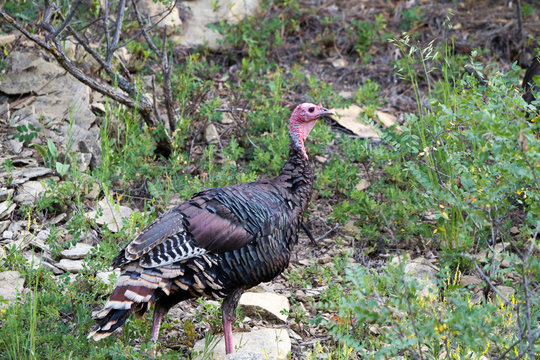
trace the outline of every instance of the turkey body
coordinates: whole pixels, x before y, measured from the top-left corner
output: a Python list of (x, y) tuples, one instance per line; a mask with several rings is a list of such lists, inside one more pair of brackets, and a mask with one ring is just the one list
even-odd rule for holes
[[(166, 212), (146, 228), (117, 255), (113, 262), (113, 267), (120, 267), (122, 271), (111, 297), (102, 310), (93, 314), (98, 323), (89, 336), (97, 340), (109, 335), (124, 323), (131, 313), (142, 315), (154, 304), (154, 322), (152, 330), (152, 340), (157, 341), (162, 316), (178, 302), (192, 298), (203, 297), (214, 299), (223, 299), (222, 312), (227, 353), (232, 352), (232, 332), (231, 327), (239, 297), (245, 289), (270, 280), (278, 275), (288, 266), (291, 252), (298, 239), (298, 229), (312, 193), (314, 174), (302, 144), (314, 123), (320, 116), (332, 113), (320, 105), (300, 104), (293, 113), (290, 124), (291, 141), (289, 159), (275, 179), (205, 190), (196, 194), (189, 200)], [(308, 121), (303, 120), (298, 110), (301, 106)], [(315, 108), (320, 115), (308, 117)], [(301, 120), (294, 120), (296, 112)]]

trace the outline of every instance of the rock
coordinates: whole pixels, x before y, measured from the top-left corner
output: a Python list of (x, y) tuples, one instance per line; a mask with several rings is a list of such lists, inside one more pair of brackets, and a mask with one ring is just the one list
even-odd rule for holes
[(268, 359), (268, 357), (264, 355), (259, 353), (249, 352), (236, 352), (231, 354), (225, 355), (225, 360), (264, 360)]
[[(496, 288), (499, 292), (502, 295), (508, 300), (510, 301), (512, 296), (515, 292), (515, 289), (511, 287), (507, 286), (499, 285), (501, 286), (496, 286)], [(492, 295), (496, 295), (495, 293)]]
[(55, 266), (67, 272), (73, 273), (77, 273), (82, 270), (83, 270), (83, 264), (84, 264), (82, 260), (77, 260), (61, 259), (59, 263), (55, 264)]
[[(10, 71), (5, 74), (0, 84), (0, 91), (10, 95), (18, 95), (32, 93), (31, 99), (31, 107), (29, 101), (18, 102), (11, 110), (13, 118), (19, 120), (12, 125), (30, 124), (44, 129), (44, 135), (58, 145), (71, 143), (71, 151), (91, 152), (87, 149), (92, 149), (92, 153), (97, 159), (101, 156), (99, 145), (99, 128), (92, 126), (97, 119), (89, 107), (89, 88), (69, 74), (49, 55), (37, 50), (26, 50), (12, 51), (6, 59)], [(43, 114), (45, 121), (43, 128), (39, 120)], [(1, 101), (0, 106), (5, 105)], [(83, 150), (82, 146), (88, 148)]]
[(46, 256), (42, 256), (42, 254), (37, 253), (30, 251), (23, 254), (28, 264), (32, 266), (32, 269), (37, 269), (41, 267), (52, 271), (54, 275), (59, 275), (64, 273), (64, 271), (53, 265), (46, 260)]
[(7, 239), (13, 239), (14, 237), (14, 233), (11, 231), (7, 230), (3, 232), (2, 237), (2, 238)]
[(353, 220), (349, 220), (343, 227), (343, 230), (349, 234), (349, 235), (353, 236), (357, 235), (361, 233), (361, 230), (355, 225)]
[(22, 184), (22, 185), (18, 190), (18, 194), (14, 197), (14, 201), (23, 205), (30, 205), (36, 203), (39, 199), (41, 194), (45, 192), (45, 188), (41, 182), (37, 181), (29, 181)]
[(344, 91), (340, 91), (338, 95), (344, 98), (345, 99), (352, 99), (355, 94), (353, 91), (342, 90)]
[(92, 158), (92, 154), (90, 153), (78, 153), (76, 154), (77, 164), (78, 169), (80, 172), (84, 172), (88, 170), (90, 166)]
[(67, 218), (67, 214), (65, 213), (61, 213), (53, 218), (47, 223), (50, 225), (55, 225), (63, 221)]
[(13, 153), (18, 154), (21, 152), (23, 147), (24, 143), (19, 140), (14, 138), (15, 139), (11, 139), (8, 141), (13, 151)]
[(123, 218), (129, 218), (133, 210), (125, 206), (119, 205), (112, 203), (109, 205), (106, 199), (102, 199), (98, 204), (98, 207), (103, 210), (103, 214), (97, 218), (98, 211), (94, 210), (84, 215), (88, 218), (93, 219), (95, 218), (97, 223), (101, 225), (107, 225), (110, 231), (114, 232), (118, 232), (123, 226)]
[(461, 278), (460, 283), (462, 286), (475, 285), (481, 284), (483, 282), (481, 279), (476, 276), (472, 275), (463, 275)]
[(94, 178), (89, 175), (85, 174), (81, 174), (84, 179), (84, 185), (83, 187), (84, 197), (89, 200), (95, 200), (99, 196), (101, 189), (99, 185), (94, 179)]
[[(7, 300), (7, 306), (14, 302), (17, 298), (18, 294), (22, 293), (25, 279), (21, 277), (19, 271), (6, 271), (0, 273), (0, 298)], [(0, 310), (6, 307), (6, 303), (2, 301), (0, 303)]]
[(214, 30), (209, 27), (210, 24), (215, 24), (221, 21), (225, 21), (231, 24), (236, 23), (246, 17), (255, 14), (259, 7), (260, 0), (220, 0), (216, 8), (214, 0), (199, 0), (195, 1), (182, 1), (180, 6), (185, 9), (189, 9), (187, 17), (184, 22), (182, 34), (171, 36), (172, 41), (186, 47), (195, 47), (201, 45), (205, 45), (212, 49), (216, 49), (220, 48), (220, 42), (223, 37)]
[(315, 158), (316, 161), (322, 164), (326, 163), (328, 161), (328, 157), (323, 155), (316, 155)]
[[(250, 359), (259, 359), (259, 355), (264, 359), (284, 360), (288, 358), (291, 351), (291, 341), (285, 329), (271, 329), (268, 328), (244, 333), (233, 333), (233, 342), (235, 346), (235, 353), (230, 355), (239, 356), (245, 356), (242, 354), (249, 354)], [(217, 360), (225, 359), (229, 360), (234, 359), (240, 359), (240, 357), (225, 357), (225, 347), (223, 338), (222, 337), (215, 347), (212, 354), (205, 354), (209, 356), (201, 356), (205, 346), (205, 339), (197, 341), (193, 348), (193, 354), (200, 354), (192, 358), (196, 359), (213, 359)]]
[(483, 263), (487, 262), (487, 250), (483, 249), (485, 250), (482, 250), (478, 253), (474, 255), (474, 257), (478, 262)]
[(1, 188), (0, 191), (0, 201), (4, 201), (8, 199), (14, 192), (14, 190), (12, 189)]
[(343, 58), (339, 58), (337, 59), (332, 61), (332, 63), (333, 67), (338, 68), (343, 68), (348, 66), (348, 62), (344, 59)]
[(8, 218), (11, 213), (15, 210), (16, 206), (16, 204), (11, 202), (12, 201), (5, 201), (0, 203), (0, 220), (6, 218)]
[(332, 118), (340, 125), (354, 133), (356, 135), (362, 138), (367, 138), (375, 140), (380, 140), (380, 137), (378, 131), (372, 127), (363, 123), (359, 119), (359, 115), (365, 110), (357, 105), (352, 105), (346, 109), (332, 109), (338, 115)]
[(70, 249), (62, 251), (60, 254), (63, 258), (74, 260), (84, 259), (89, 252), (93, 249), (93, 246), (88, 244), (82, 243), (77, 243), (75, 246), (70, 248)]
[(397, 118), (395, 115), (380, 111), (376, 111), (376, 114), (378, 119), (386, 128), (390, 128), (392, 126), (397, 123)]
[(4, 46), (13, 42), (17, 40), (18, 34), (16, 33), (11, 33), (7, 34), (0, 34), (0, 46)]
[(370, 185), (369, 181), (366, 179), (361, 179), (360, 181), (355, 187), (356, 190), (361, 191), (366, 190)]
[(214, 124), (210, 123), (205, 129), (205, 138), (206, 142), (210, 144), (214, 144), (218, 143), (219, 137), (219, 135), (216, 128)]
[(98, 272), (96, 275), (96, 278), (100, 279), (102, 282), (108, 285), (113, 285), (116, 281), (118, 278), (120, 274), (120, 269), (116, 269), (113, 271)]
[(510, 228), (510, 232), (512, 235), (516, 235), (520, 233), (520, 231), (518, 227), (514, 226)]
[[(245, 292), (241, 297), (239, 301), (239, 307), (242, 309), (243, 313), (249, 316), (255, 317), (260, 313), (265, 319), (277, 320), (281, 322), (286, 322), (290, 308), (288, 299), (285, 296), (273, 293), (263, 293)], [(280, 313), (285, 309), (286, 314)]]
[[(42, 167), (33, 167), (31, 168), (26, 168), (14, 170), (11, 175), (13, 179), (13, 184), (18, 185), (28, 181), (32, 179), (47, 175), (53, 172), (51, 169)], [(7, 172), (0, 172), (0, 182), (4, 182), (9, 175)]]
[(436, 281), (439, 269), (435, 266), (428, 260), (422, 257), (420, 257), (413, 260), (410, 260), (405, 263), (404, 273), (417, 280), (422, 287), (422, 289), (419, 294), (424, 297), (428, 297), (430, 293), (436, 292), (437, 288), (436, 285)]
[[(137, 0), (137, 6), (141, 13), (150, 19), (152, 23), (156, 23), (160, 20), (156, 26), (159, 30), (167, 27), (166, 31), (167, 35), (171, 35), (174, 31), (174, 28), (180, 26), (182, 22), (177, 8), (175, 8), (169, 13), (170, 6), (166, 6), (159, 2), (156, 2), (152, 0)], [(169, 14), (166, 16), (165, 16), (168, 12)], [(161, 30), (160, 34), (163, 32)]]
[(0, 221), (0, 233), (3, 233), (7, 228), (8, 230), (9, 224), (10, 226), (10, 221), (8, 220), (4, 221)]

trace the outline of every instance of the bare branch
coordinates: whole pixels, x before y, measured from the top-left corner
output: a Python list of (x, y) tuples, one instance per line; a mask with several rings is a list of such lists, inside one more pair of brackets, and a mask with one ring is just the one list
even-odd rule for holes
[(109, 1), (107, 0), (105, 0), (104, 6), (105, 4), (104, 12), (105, 16), (104, 21), (104, 26), (106, 42), (106, 46), (107, 52), (110, 47), (110, 38), (109, 23)]
[(68, 15), (64, 20), (63, 22), (54, 33), (50, 34), (46, 36), (46, 40), (48, 40), (56, 38), (64, 29), (69, 23), (72, 19), (77, 9), (81, 2), (81, 0), (76, 0), (76, 1), (73, 6)]
[(137, 18), (137, 21), (141, 29), (142, 33), (150, 48), (160, 57), (162, 56), (161, 52), (157, 47), (150, 37), (148, 33), (148, 29), (146, 29), (145, 24), (139, 11), (135, 0), (132, 0), (132, 4)]
[(106, 59), (106, 63), (110, 66), (112, 61), (113, 53), (117, 50), (117, 46), (120, 36), (121, 29), (122, 27), (125, 10), (125, 0), (120, 0), (118, 7), (117, 15), (115, 20), (116, 22), (115, 30), (112, 41), (110, 45), (107, 49)]
[(4, 11), (0, 6), (0, 16), (7, 22), (17, 29), (20, 32), (28, 38), (44, 48), (48, 48), (48, 45), (42, 40), (36, 36), (30, 33), (20, 24), (13, 18), (11, 16), (4, 12)]

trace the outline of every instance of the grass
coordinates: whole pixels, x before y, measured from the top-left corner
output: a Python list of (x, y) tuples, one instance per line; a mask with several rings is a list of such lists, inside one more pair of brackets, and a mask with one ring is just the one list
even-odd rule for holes
[[(414, 113), (406, 114), (401, 133), (392, 129), (381, 131), (382, 147), (336, 133), (321, 122), (314, 129), (308, 142), (310, 156), (325, 155), (329, 160), (317, 165), (316, 200), (330, 205), (329, 222), (352, 223), (361, 230), (351, 238), (338, 238), (333, 246), (331, 265), (292, 266), (285, 274), (291, 287), (326, 287), (325, 293), (305, 304), (319, 314), (314, 323), (299, 305), (289, 316), (304, 327), (320, 327), (333, 338), (302, 348), (304, 358), (358, 359), (395, 357), (441, 359), (496, 357), (506, 352), (514, 357), (529, 358), (539, 349), (533, 337), (539, 312), (537, 295), (532, 291), (538, 283), (538, 234), (540, 209), (538, 123), (524, 121), (526, 106), (516, 90), (520, 73), (516, 67), (507, 74), (480, 63), (474, 52), (471, 57), (455, 54), (451, 44), (432, 43), (424, 48), (408, 37), (400, 37), (391, 44), (383, 16), (372, 20), (353, 20), (345, 26), (350, 52), (368, 53), (378, 46), (394, 46), (402, 54), (394, 66), (415, 93), (418, 107)], [(237, 67), (236, 78), (217, 83), (223, 72), (213, 55), (203, 48), (187, 56), (173, 71), (172, 89), (180, 106), (176, 132), (172, 136), (173, 152), (169, 158), (157, 158), (150, 128), (140, 128), (138, 115), (108, 103), (101, 127), (101, 166), (83, 175), (76, 166), (62, 167), (63, 181), (51, 182), (38, 202), (18, 211), (18, 216), (28, 220), (27, 230), (35, 232), (39, 224), (57, 214), (70, 212), (67, 223), (52, 228), (47, 241), (54, 257), (64, 248), (97, 233), (101, 243), (86, 259), (86, 268), (73, 278), (65, 274), (57, 278), (43, 268), (33, 269), (20, 252), (12, 248), (0, 263), (0, 271), (19, 270), (26, 280), (25, 288), (32, 290), (0, 314), (0, 357), (11, 359), (146, 359), (149, 348), (150, 317), (129, 320), (119, 336), (94, 344), (85, 338), (92, 326), (91, 311), (104, 302), (112, 287), (98, 279), (95, 274), (108, 268), (114, 256), (124, 244), (165, 210), (170, 200), (185, 199), (202, 188), (228, 185), (276, 175), (287, 158), (289, 141), (285, 122), (291, 110), (286, 107), (300, 98), (334, 107), (345, 107), (352, 102), (339, 97), (331, 86), (311, 73), (301, 55), (285, 68), (276, 55), (280, 47), (307, 25), (298, 21), (300, 14), (327, 29), (315, 45), (298, 44), (315, 57), (323, 53), (326, 41), (331, 42), (336, 19), (316, 17), (314, 9), (302, 10), (296, 0), (265, 2), (265, 9), (283, 15), (244, 19), (237, 25), (218, 24), (228, 50), (223, 56)], [(369, 259), (382, 249), (434, 251), (440, 254), (435, 291), (422, 298), (423, 284), (403, 276), (403, 263), (367, 269), (351, 260), (359, 255)], [(187, 357), (193, 344), (208, 328), (220, 332), (219, 311), (214, 305), (202, 302), (196, 317), (184, 320), (174, 347), (159, 346), (160, 359)], [(93, 183), (99, 186), (99, 198), (138, 209), (117, 234), (83, 216), (91, 202), (79, 193)], [(495, 284), (513, 285), (516, 293), (509, 299), (490, 297), (476, 304), (470, 300), (479, 291), (459, 284), (461, 275), (475, 273), (478, 267)], [(373, 110), (382, 105), (380, 84), (367, 78), (354, 94), (354, 102)], [(222, 133), (219, 144), (204, 146), (198, 139), (210, 122)], [(511, 244), (500, 259), (493, 250), (486, 264), (472, 259), (481, 249), (492, 249), (498, 243)], [(415, 6), (407, 12), (399, 26), (406, 30), (419, 24), (423, 12)], [(42, 156), (58, 171), (58, 152), (55, 145), (47, 144)], [(233, 112), (231, 131), (223, 125), (222, 107), (246, 109), (250, 112)], [(37, 136), (34, 128), (17, 129), (20, 138), (30, 142)], [(369, 178), (370, 187), (364, 191), (355, 190), (360, 172)], [(145, 55), (140, 67), (148, 73), (151, 60)], [(14, 166), (7, 160), (2, 167), (9, 172)], [(471, 74), (462, 70), (467, 63), (474, 70)], [(168, 318), (163, 328), (176, 325)], [(488, 284), (483, 284), (485, 292), (493, 291)], [(209, 348), (213, 336), (205, 335)]]

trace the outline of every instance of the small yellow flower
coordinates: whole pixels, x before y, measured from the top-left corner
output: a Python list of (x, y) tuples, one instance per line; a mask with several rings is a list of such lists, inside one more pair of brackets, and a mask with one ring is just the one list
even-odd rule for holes
[(521, 193), (521, 191), (519, 189), (516, 191), (517, 195), (520, 195)]
[(442, 212), (442, 216), (448, 220), (449, 220), (449, 217), (447, 213), (446, 212)]
[(433, 232), (433, 234), (436, 234), (438, 231), (438, 229), (434, 229)]

